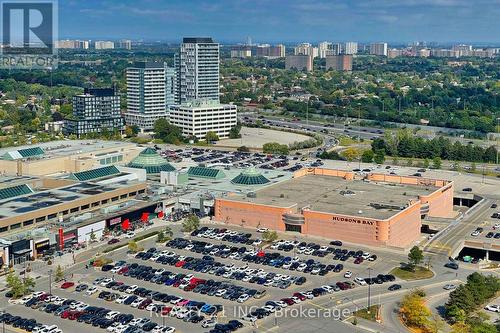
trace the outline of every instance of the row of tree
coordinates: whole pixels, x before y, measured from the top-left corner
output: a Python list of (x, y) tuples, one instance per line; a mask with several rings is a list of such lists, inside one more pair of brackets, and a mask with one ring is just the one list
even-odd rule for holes
[(429, 140), (414, 135), (412, 131), (408, 129), (402, 129), (395, 131), (386, 131), (385, 135), (381, 138), (377, 138), (372, 141), (372, 150), (375, 152), (382, 151), (387, 155), (411, 158), (432, 159), (438, 157), (445, 160), (476, 162), (496, 163), (497, 149), (493, 146), (486, 148), (470, 143), (465, 145), (458, 141), (453, 142), (449, 139), (441, 136)]

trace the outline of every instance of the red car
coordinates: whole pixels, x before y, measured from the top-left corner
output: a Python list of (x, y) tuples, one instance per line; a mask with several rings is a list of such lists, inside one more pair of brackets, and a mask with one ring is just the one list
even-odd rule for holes
[(180, 260), (182, 261), (179, 261), (175, 263), (175, 267), (182, 267), (184, 266), (186, 262), (184, 260)]
[(286, 303), (286, 304), (290, 306), (291, 305), (295, 304), (295, 302), (290, 298), (284, 298), (280, 300)]
[(364, 261), (363, 258), (359, 257), (354, 260), (354, 264), (360, 264)]
[(195, 284), (191, 284), (187, 285), (185, 288), (184, 286), (184, 291), (189, 291), (193, 290), (196, 286)]
[(77, 320), (83, 313), (84, 312), (78, 311), (71, 311), (68, 317), (69, 320)]
[(162, 316), (163, 315), (167, 315), (171, 312), (172, 308), (173, 307), (168, 306), (164, 306), (161, 311)]
[(65, 282), (61, 285), (61, 289), (67, 289), (72, 287), (76, 284), (73, 282)]
[(142, 302), (139, 304), (138, 309), (142, 309), (141, 310), (146, 308), (147, 306), (153, 302), (150, 298), (146, 299)]
[(120, 274), (120, 275), (125, 273), (129, 271), (129, 267), (127, 266), (125, 266), (121, 268), (117, 273)]
[(293, 296), (298, 298), (302, 301), (303, 301), (307, 298), (302, 294), (297, 292), (293, 294)]
[(120, 240), (115, 238), (113, 238), (109, 240), (108, 243), (110, 245), (118, 243)]
[(70, 312), (70, 310), (67, 310), (63, 311), (63, 312), (60, 317), (63, 319), (67, 319), (70, 315), (71, 310)]

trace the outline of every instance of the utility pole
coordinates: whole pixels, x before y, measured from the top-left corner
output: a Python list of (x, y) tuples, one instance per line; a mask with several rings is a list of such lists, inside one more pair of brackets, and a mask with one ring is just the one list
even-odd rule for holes
[(309, 98), (308, 96), (306, 107), (306, 125), (309, 125), (308, 118), (309, 120), (308, 116), (309, 102)]

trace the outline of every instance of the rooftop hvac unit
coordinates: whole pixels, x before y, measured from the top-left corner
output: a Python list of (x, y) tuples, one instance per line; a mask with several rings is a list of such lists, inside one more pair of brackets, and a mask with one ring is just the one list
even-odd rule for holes
[(247, 197), (252, 198), (256, 198), (257, 195), (256, 192), (249, 192), (248, 194), (247, 192)]

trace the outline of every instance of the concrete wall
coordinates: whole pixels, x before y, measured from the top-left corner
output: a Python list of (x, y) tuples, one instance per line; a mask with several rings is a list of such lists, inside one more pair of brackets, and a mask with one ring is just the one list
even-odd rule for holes
[(288, 213), (294, 213), (296, 210), (296, 206), (287, 208), (263, 205), (245, 202), (234, 201), (222, 199), (216, 199), (215, 204), (215, 220), (230, 224), (257, 228), (258, 227), (264, 227), (275, 230), (282, 231), (286, 230), (283, 221), (283, 214)]
[(423, 203), (429, 203), (429, 211), (428, 215), (432, 217), (439, 217), (448, 218), (453, 217), (453, 204), (454, 186), (453, 181), (428, 195), (421, 196), (419, 200)]

